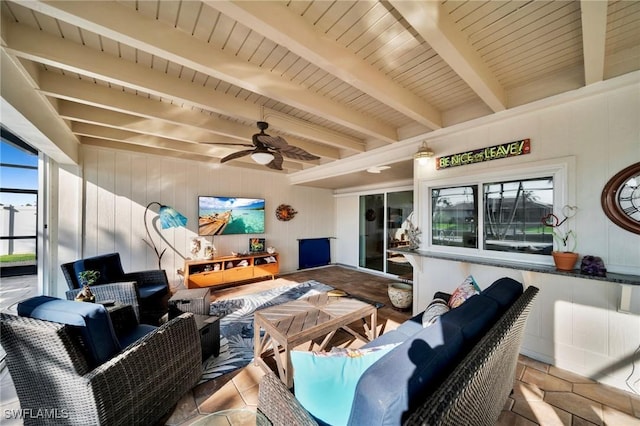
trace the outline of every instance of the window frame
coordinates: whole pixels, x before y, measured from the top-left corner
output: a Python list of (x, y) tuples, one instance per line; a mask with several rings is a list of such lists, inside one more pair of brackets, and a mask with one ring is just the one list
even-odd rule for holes
[[(552, 257), (548, 255), (496, 251), (484, 249), (484, 184), (505, 181), (512, 181), (542, 178), (552, 176), (554, 181), (553, 208), (554, 212), (560, 211), (562, 206), (567, 204), (576, 205), (572, 200), (575, 195), (575, 157), (565, 157), (557, 159), (520, 164), (516, 167), (507, 167), (479, 170), (474, 173), (468, 173), (463, 176), (450, 173), (450, 177), (445, 177), (441, 179), (426, 179), (421, 181), (419, 194), (423, 200), (420, 204), (426, 206), (426, 214), (420, 214), (421, 227), (426, 232), (420, 249), (440, 253), (457, 254), (467, 256), (488, 257), (514, 261), (544, 264), (553, 264)], [(431, 220), (433, 212), (431, 190), (457, 186), (474, 186), (478, 187), (477, 224), (478, 248), (446, 246), (432, 244), (432, 225)], [(557, 244), (555, 240), (553, 246), (555, 251)]]

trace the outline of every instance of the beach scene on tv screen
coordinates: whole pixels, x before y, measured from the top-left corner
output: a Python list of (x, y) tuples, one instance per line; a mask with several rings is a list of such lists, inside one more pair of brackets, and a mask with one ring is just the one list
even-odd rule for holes
[(264, 233), (265, 217), (265, 199), (229, 197), (205, 196), (199, 196), (199, 235), (255, 234), (259, 234)]

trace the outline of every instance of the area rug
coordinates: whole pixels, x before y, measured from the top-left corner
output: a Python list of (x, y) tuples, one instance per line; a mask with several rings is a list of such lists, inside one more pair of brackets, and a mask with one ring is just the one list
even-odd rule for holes
[(257, 310), (325, 292), (333, 289), (333, 287), (311, 280), (295, 286), (283, 286), (257, 293), (251, 294), (236, 298), (213, 302), (210, 307), (210, 315), (220, 316), (220, 353), (218, 357), (211, 356), (203, 364), (203, 375), (200, 383), (211, 380), (245, 366), (253, 362), (254, 352), (253, 341), (254, 333), (253, 324), (254, 312)]

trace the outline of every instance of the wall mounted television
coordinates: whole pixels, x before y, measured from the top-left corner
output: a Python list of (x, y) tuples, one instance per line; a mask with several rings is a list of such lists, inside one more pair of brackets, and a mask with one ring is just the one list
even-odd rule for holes
[(265, 231), (265, 200), (258, 198), (224, 197), (215, 196), (198, 196), (198, 205), (199, 235), (203, 236), (241, 234), (263, 234)]

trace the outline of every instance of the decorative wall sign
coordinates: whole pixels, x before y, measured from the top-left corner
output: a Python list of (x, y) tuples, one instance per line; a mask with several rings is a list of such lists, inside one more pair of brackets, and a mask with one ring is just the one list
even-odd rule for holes
[(277, 208), (275, 213), (278, 220), (284, 221), (288, 221), (294, 218), (294, 217), (297, 213), (290, 205), (282, 204), (277, 207)]
[(516, 141), (497, 145), (440, 157), (436, 157), (436, 169), (442, 169), (488, 161), (527, 154), (530, 154), (530, 139)]

